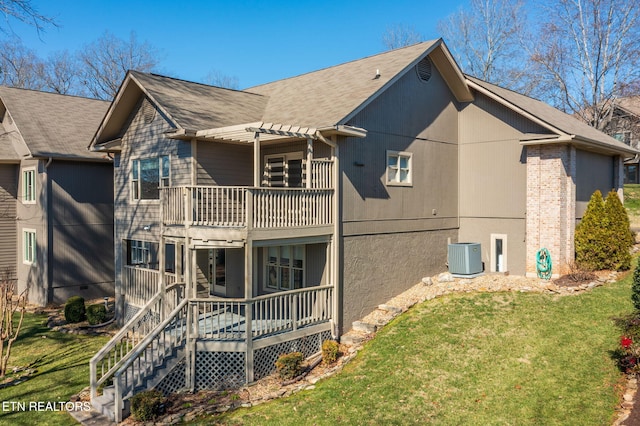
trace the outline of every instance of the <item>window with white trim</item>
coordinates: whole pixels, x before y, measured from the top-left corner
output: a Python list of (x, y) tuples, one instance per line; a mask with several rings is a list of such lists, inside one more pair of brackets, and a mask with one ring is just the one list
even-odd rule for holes
[(412, 186), (412, 153), (396, 151), (387, 151), (387, 158), (386, 183), (387, 185), (406, 186)]
[(158, 254), (159, 244), (155, 242), (144, 241), (140, 240), (125, 240), (126, 250), (126, 265), (150, 269), (158, 270), (159, 266)]
[(304, 288), (304, 246), (300, 245), (274, 246), (266, 248), (266, 288), (274, 290), (288, 290)]
[(155, 200), (159, 199), (159, 188), (170, 186), (170, 156), (161, 156), (152, 158), (140, 159), (136, 159), (132, 161), (132, 175), (131, 173), (132, 197), (135, 200)]
[(36, 202), (36, 182), (35, 184), (36, 176), (36, 172), (34, 167), (29, 169), (23, 169), (22, 174), (22, 199), (23, 203), (27, 203), (31, 204)]
[(36, 260), (36, 231), (32, 229), (23, 229), (23, 263), (28, 264), (35, 264)]

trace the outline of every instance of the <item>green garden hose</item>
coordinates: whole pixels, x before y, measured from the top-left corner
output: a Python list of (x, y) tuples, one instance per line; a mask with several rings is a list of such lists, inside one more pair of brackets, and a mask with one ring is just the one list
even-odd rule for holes
[(549, 280), (551, 279), (552, 271), (552, 262), (551, 257), (549, 251), (545, 248), (543, 248), (538, 251), (536, 256), (537, 272), (538, 277), (542, 279)]

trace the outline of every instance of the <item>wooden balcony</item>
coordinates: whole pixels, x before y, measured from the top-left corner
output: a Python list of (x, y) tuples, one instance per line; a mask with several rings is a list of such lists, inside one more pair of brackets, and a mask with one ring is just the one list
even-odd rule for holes
[(214, 232), (226, 229), (257, 233), (277, 229), (284, 230), (305, 229), (307, 233), (315, 231), (320, 234), (330, 233), (333, 222), (333, 189), (309, 188), (277, 188), (222, 186), (178, 186), (180, 187), (162, 188), (161, 193), (162, 219), (166, 228), (177, 227), (191, 228), (200, 227), (199, 233)]
[(180, 186), (161, 189), (162, 218), (164, 226), (231, 228), (251, 230), (264, 230), (276, 228), (297, 228), (329, 226), (333, 224), (333, 182), (334, 164), (332, 160), (313, 159), (305, 180), (306, 184), (304, 188), (283, 188), (236, 186)]

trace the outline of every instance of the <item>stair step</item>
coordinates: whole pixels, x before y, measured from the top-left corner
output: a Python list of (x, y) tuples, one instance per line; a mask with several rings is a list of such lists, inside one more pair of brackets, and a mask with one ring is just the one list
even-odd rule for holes
[(115, 404), (113, 398), (107, 395), (103, 395), (92, 399), (91, 403), (93, 408), (100, 413), (108, 417), (111, 421), (115, 421), (115, 411), (114, 413)]

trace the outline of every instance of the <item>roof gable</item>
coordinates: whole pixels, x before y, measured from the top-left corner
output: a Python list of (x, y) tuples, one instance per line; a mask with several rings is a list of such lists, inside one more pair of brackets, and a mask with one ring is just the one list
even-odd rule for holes
[[(551, 131), (565, 142), (584, 143), (592, 148), (622, 154), (637, 154), (636, 150), (571, 116), (543, 102), (518, 93), (483, 81), (467, 75), (470, 86), (474, 89), (482, 92), (504, 105), (536, 122)], [(536, 143), (535, 136), (530, 143)]]
[(154, 74), (130, 71), (124, 81), (97, 132), (93, 143), (107, 142), (120, 136), (129, 115), (141, 96), (145, 96), (157, 107), (161, 110), (175, 129), (196, 130), (221, 127), (245, 122), (258, 121), (261, 117), (266, 100), (262, 95), (254, 94), (171, 78)]
[[(98, 100), (38, 91), (0, 86), (0, 99), (11, 117), (27, 149), (33, 157), (47, 157), (71, 159), (103, 159), (103, 154), (89, 152), (86, 147), (108, 106), (108, 102)], [(5, 146), (0, 152), (0, 156), (14, 156), (9, 149)], [(4, 136), (2, 144), (10, 141), (9, 136)], [(17, 143), (16, 135), (12, 135), (13, 142)]]
[(294, 123), (298, 125), (322, 127), (346, 124), (348, 120), (367, 105), (428, 54), (443, 75), (452, 91), (461, 100), (471, 100), (471, 95), (467, 88), (462, 74), (446, 49), (441, 39), (421, 43), (338, 65), (298, 76), (261, 85), (246, 89), (248, 91), (261, 94), (270, 98), (261, 121), (279, 123)]

